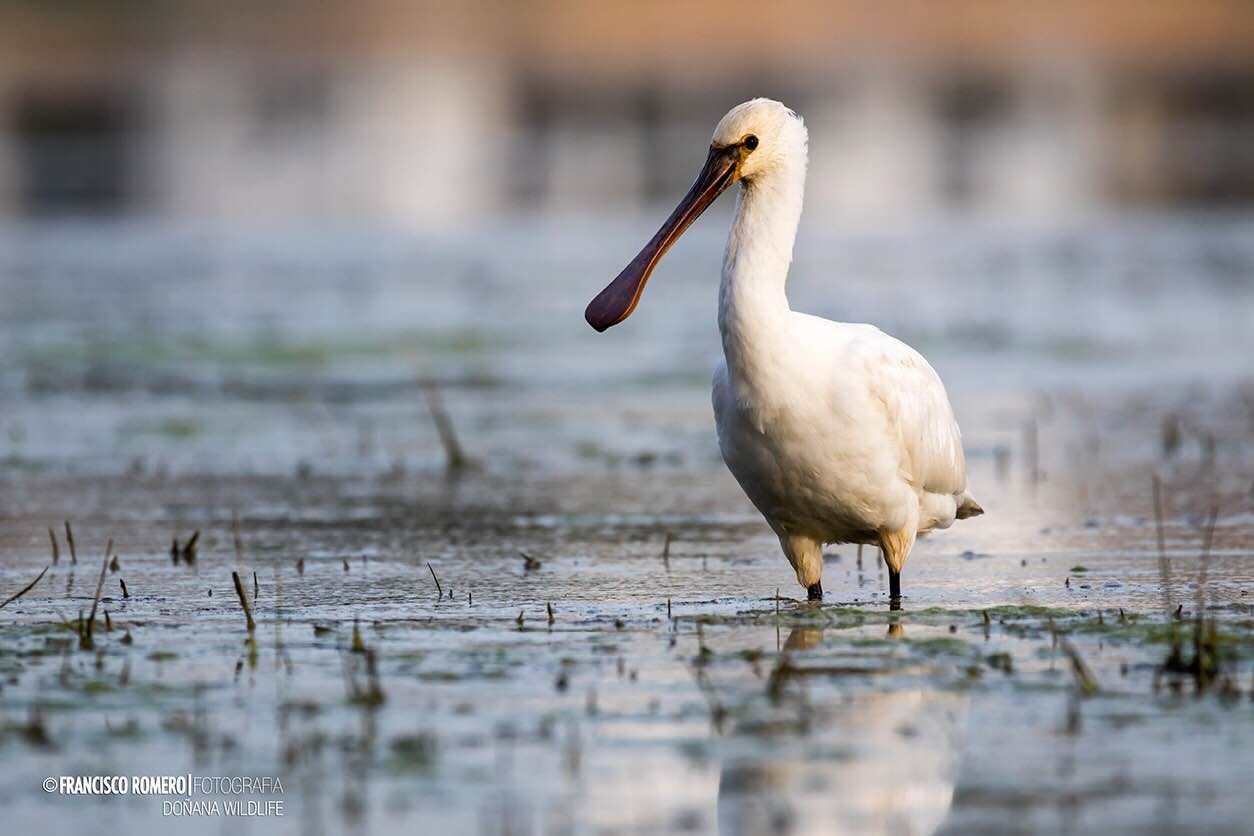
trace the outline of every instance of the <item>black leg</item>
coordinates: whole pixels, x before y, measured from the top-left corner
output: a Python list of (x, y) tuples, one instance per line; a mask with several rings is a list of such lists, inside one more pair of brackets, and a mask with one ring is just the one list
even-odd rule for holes
[(900, 572), (895, 570), (889, 569), (890, 593), (890, 601), (895, 602), (899, 602), (901, 598), (901, 593)]
[(807, 588), (808, 594), (808, 600), (814, 601), (822, 599), (823, 595), (821, 581), (817, 581)]

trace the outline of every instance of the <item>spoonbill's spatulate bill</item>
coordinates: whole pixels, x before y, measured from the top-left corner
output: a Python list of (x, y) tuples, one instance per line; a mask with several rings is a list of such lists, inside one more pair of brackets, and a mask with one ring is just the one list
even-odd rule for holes
[(960, 431), (941, 380), (922, 355), (871, 325), (833, 322), (791, 310), (784, 289), (801, 211), (807, 162), (807, 132), (800, 117), (779, 102), (757, 98), (733, 108), (716, 126), (705, 165), (688, 193), (647, 245), (588, 306), (585, 319), (600, 332), (621, 322), (635, 310), (651, 272), (675, 240), (728, 186), (742, 184), (724, 257), (717, 315), (725, 357), (713, 377), (713, 403), (721, 451), (728, 468), (779, 538), (781, 547), (811, 599), (821, 599), (822, 546), (826, 543), (878, 544), (889, 568), (891, 601), (900, 601), (900, 574), (918, 535), (983, 512), (968, 490)]

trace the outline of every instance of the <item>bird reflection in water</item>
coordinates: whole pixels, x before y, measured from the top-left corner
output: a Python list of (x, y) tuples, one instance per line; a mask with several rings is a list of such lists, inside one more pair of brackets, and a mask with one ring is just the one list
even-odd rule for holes
[[(940, 827), (951, 808), (969, 701), (964, 695), (912, 687), (899, 690), (869, 690), (865, 677), (803, 676), (808, 718), (800, 735), (785, 724), (739, 722), (727, 731), (729, 736), (770, 734), (769, 740), (756, 739), (753, 746), (730, 746), (722, 764), (718, 791), (717, 814), (720, 833), (726, 836), (745, 834), (931, 834)], [(824, 630), (798, 626), (787, 636), (781, 661), (803, 671), (808, 663), (793, 658), (823, 645)], [(900, 620), (888, 625), (888, 637), (905, 638), (905, 626)]]

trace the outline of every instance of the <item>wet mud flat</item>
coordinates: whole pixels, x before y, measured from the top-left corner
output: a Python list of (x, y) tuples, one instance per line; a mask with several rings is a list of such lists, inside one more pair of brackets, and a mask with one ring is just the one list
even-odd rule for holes
[[(254, 829), (306, 832), (434, 830), (495, 833), (1062, 832), (1112, 828), (1144, 832), (1243, 831), (1249, 799), (1236, 776), (1254, 771), (1254, 531), (1243, 398), (1219, 397), (1204, 430), (1170, 412), (1103, 410), (1137, 440), (1095, 453), (1088, 423), (1057, 417), (1078, 410), (1062, 398), (1045, 427), (971, 459), (975, 479), (998, 512), (922, 542), (907, 569), (903, 610), (887, 609), (885, 576), (874, 549), (829, 548), (822, 606), (805, 603), (773, 541), (716, 464), (619, 463), (527, 477), (480, 469), (358, 476), (28, 475), (5, 482), (0, 578), (7, 599), (50, 563), (50, 533), (61, 554), (37, 585), (0, 611), (1, 800), (23, 827), (54, 820), (63, 833), (104, 825), (141, 832), (166, 827), (159, 798), (60, 798), (37, 789), (46, 776), (85, 774), (273, 775), (283, 782), (282, 815), (250, 822)], [(109, 538), (113, 541), (91, 640), (82, 640)], [(223, 818), (184, 814), (180, 828), (216, 833)], [(256, 627), (250, 632), (231, 573), (239, 575)], [(77, 564), (67, 545), (64, 520), (71, 520)]]

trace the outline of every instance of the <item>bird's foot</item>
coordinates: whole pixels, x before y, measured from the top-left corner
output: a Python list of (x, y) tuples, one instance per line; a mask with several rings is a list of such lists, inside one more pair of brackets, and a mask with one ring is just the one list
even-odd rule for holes
[(817, 581), (807, 588), (808, 596), (808, 600), (813, 601), (821, 601), (823, 596), (822, 586), (820, 581)]

